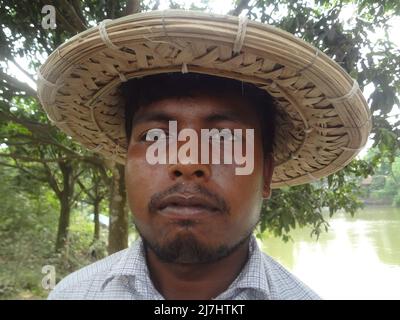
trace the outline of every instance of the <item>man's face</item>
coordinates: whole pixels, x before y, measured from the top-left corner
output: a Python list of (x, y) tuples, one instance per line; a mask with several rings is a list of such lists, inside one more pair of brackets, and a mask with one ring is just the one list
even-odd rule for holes
[[(125, 175), (128, 200), (138, 230), (147, 246), (163, 261), (181, 263), (200, 263), (216, 261), (228, 255), (250, 236), (259, 219), (263, 195), (268, 195), (273, 167), (271, 157), (263, 154), (260, 120), (254, 108), (242, 97), (213, 96), (199, 94), (193, 97), (163, 99), (141, 108), (135, 113), (127, 156)], [(178, 131), (187, 128), (193, 129), (198, 133), (199, 141), (198, 157), (201, 157), (200, 129), (207, 129), (247, 129), (254, 129), (254, 156), (254, 169), (250, 175), (237, 175), (234, 170), (238, 165), (234, 162), (230, 164), (201, 164), (183, 164), (179, 161), (175, 164), (149, 164), (146, 154), (148, 147), (155, 142), (146, 141), (146, 133), (153, 129), (163, 129), (168, 135), (169, 121), (177, 121)], [(186, 142), (177, 141), (177, 149)]]

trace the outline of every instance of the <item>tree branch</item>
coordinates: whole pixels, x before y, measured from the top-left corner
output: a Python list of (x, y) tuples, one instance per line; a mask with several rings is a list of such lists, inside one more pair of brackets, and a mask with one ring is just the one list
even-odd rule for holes
[(240, 14), (243, 10), (248, 8), (248, 3), (249, 5), (250, 0), (240, 0), (237, 5), (236, 8), (230, 11), (229, 14), (235, 16), (239, 16)]
[(10, 112), (5, 112), (1, 110), (0, 111), (0, 119), (2, 119), (16, 123), (17, 123), (23, 126), (33, 133), (42, 136), (51, 137), (51, 132), (54, 132), (54, 128), (49, 125), (33, 121), (20, 116), (17, 117)]
[[(58, 198), (61, 198), (62, 194), (62, 191), (60, 190), (57, 182), (51, 171), (50, 167), (48, 166), (46, 162), (44, 162), (42, 163), (45, 170), (45, 173), (47, 177), (47, 180), (50, 186), (56, 194)], [(42, 158), (44, 158), (43, 153), (39, 150), (42, 156)]]
[[(17, 146), (32, 145), (31, 142), (15, 142), (7, 140), (8, 141), (2, 141), (0, 140), (2, 144), (3, 143), (4, 143), (8, 145), (9, 146)], [(4, 139), (3, 137), (0, 137), (0, 139)], [(8, 137), (7, 138), (8, 140)]]
[(39, 159), (16, 154), (14, 153), (0, 153), (0, 156), (6, 157), (10, 157), (14, 159), (18, 159), (26, 162), (48, 163), (61, 161), (70, 160), (72, 159), (67, 157), (62, 158), (52, 159)]
[(26, 71), (25, 69), (20, 66), (18, 62), (13, 58), (11, 58), (10, 61), (22, 72), (33, 82), (35, 83), (36, 82), (31, 74)]
[(5, 73), (1, 70), (0, 71), (0, 79), (2, 79), (6, 81), (6, 86), (7, 84), (10, 89), (15, 89), (12, 91), (23, 91), (27, 93), (28, 95), (36, 98), (38, 96), (37, 95), (36, 91), (27, 84), (23, 82), (22, 82), (15, 78)]
[(60, 1), (61, 7), (66, 10), (65, 11), (67, 16), (70, 20), (75, 28), (79, 30), (81, 32), (86, 30), (87, 26), (85, 22), (81, 19), (75, 10), (74, 6), (71, 4), (66, 0), (62, 0)]
[(160, 0), (156, 0), (156, 1), (152, 8), (152, 11), (158, 10), (160, 4)]
[(80, 171), (75, 175), (72, 176), (72, 180), (74, 180), (75, 181), (78, 177), (79, 179), (79, 176), (85, 171), (83, 170)]
[(61, 20), (61, 26), (65, 28), (71, 35), (74, 35), (80, 32), (78, 29), (77, 29), (72, 25), (70, 23), (67, 18), (65, 18), (63, 14), (62, 14), (58, 8), (56, 8), (56, 13), (58, 21), (59, 20)]
[(81, 179), (77, 179), (77, 183), (80, 187), (85, 193), (89, 198), (92, 202), (93, 201), (95, 200), (93, 196), (90, 192), (90, 188), (89, 191), (83, 184), (80, 180)]
[(0, 166), (12, 167), (13, 168), (20, 169), (20, 167), (15, 165), (9, 164), (4, 162), (0, 162)]
[(57, 28), (61, 27), (65, 29), (65, 31), (66, 31), (72, 35), (74, 35), (79, 32), (83, 31), (72, 24), (70, 23), (70, 19), (64, 15), (62, 11), (60, 9), (60, 2), (58, 1), (51, 0), (47, 0), (45, 1), (41, 1), (41, 5), (50, 4), (54, 6), (56, 10)]
[[(0, 137), (0, 138), (5, 139), (3, 138), (12, 139), (26, 139), (30, 141), (29, 144), (36, 144), (40, 146), (41, 145), (51, 145), (65, 152), (70, 156), (68, 159), (86, 159), (81, 154), (77, 153), (74, 151), (59, 143), (55, 140), (50, 137), (50, 139), (45, 138), (43, 137), (32, 135), (18, 134), (14, 134), (16, 135), (10, 136)], [(12, 145), (13, 143), (14, 142), (9, 143), (9, 141), (3, 141), (3, 143)]]
[(125, 15), (128, 15), (140, 12), (140, 0), (128, 0), (125, 12)]
[(82, 194), (82, 191), (79, 192), (74, 194), (76, 195), (74, 196), (72, 196), (69, 201), (70, 202), (68, 202), (71, 207), (78, 199), (79, 199), (81, 194)]
[(37, 173), (35, 173), (35, 174), (29, 171), (22, 167), (23, 166), (18, 165), (18, 161), (17, 163), (15, 159), (14, 160), (16, 164), (14, 165), (8, 163), (2, 162), (0, 162), (0, 165), (8, 167), (11, 167), (19, 170), (23, 172), (33, 178), (39, 181), (47, 182), (47, 180), (39, 177)]
[(87, 22), (83, 14), (82, 15), (81, 2), (80, 0), (72, 0), (72, 6), (75, 12), (84, 25), (87, 26)]

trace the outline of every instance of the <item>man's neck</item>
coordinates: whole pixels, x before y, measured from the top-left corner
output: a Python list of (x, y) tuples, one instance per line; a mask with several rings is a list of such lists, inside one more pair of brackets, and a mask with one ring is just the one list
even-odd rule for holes
[(147, 262), (151, 278), (156, 289), (163, 295), (165, 299), (199, 299), (206, 300), (214, 298), (226, 290), (239, 274), (242, 269), (248, 260), (249, 250), (249, 239), (237, 248), (234, 252), (218, 261), (212, 263), (196, 264), (183, 264), (167, 263), (159, 260), (152, 250), (146, 249)]

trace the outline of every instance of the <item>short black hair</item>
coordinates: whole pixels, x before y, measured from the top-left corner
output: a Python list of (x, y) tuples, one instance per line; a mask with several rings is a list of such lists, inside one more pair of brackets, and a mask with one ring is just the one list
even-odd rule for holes
[(135, 113), (140, 107), (148, 105), (156, 101), (169, 98), (192, 97), (199, 93), (206, 93), (215, 96), (226, 94), (245, 97), (255, 108), (260, 118), (261, 124), (264, 153), (273, 152), (275, 107), (274, 99), (266, 91), (259, 88), (252, 84), (232, 79), (196, 73), (165, 73), (163, 74), (153, 75), (140, 78), (134, 78), (122, 84), (121, 88), (123, 96), (125, 100), (125, 129), (128, 143), (131, 136), (133, 118)]

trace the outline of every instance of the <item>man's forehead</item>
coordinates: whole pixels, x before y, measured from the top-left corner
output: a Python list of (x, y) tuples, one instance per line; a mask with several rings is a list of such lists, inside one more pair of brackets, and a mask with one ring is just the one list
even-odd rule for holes
[(154, 118), (169, 120), (189, 119), (194, 120), (211, 121), (215, 122), (220, 121), (231, 121), (240, 123), (259, 122), (254, 106), (253, 108), (246, 99), (239, 97), (219, 96), (221, 97), (202, 95), (190, 97), (172, 97), (158, 100), (140, 108), (135, 114), (134, 119), (134, 124), (141, 122), (154, 120)]

